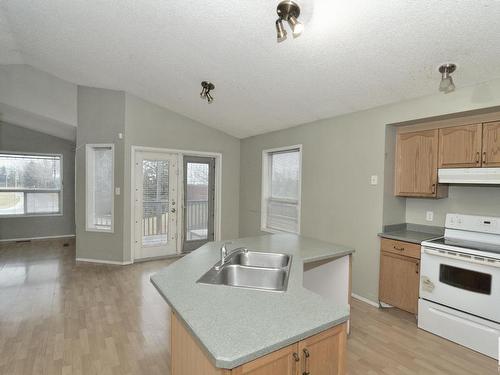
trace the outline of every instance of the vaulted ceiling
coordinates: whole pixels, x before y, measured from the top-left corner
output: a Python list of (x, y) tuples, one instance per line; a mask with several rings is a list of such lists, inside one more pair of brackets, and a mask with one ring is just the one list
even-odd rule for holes
[[(470, 0), (383, 0), (297, 0), (302, 8), (300, 19), (305, 25), (303, 36), (277, 44), (274, 26), (277, 1), (267, 0), (242, 1), (214, 0), (209, 1), (177, 0), (56, 0), (50, 1), (0, 0), (0, 64), (25, 63), (75, 83), (127, 91), (238, 137), (249, 136), (354, 111), (435, 93), (440, 79), (437, 69), (441, 62), (453, 61), (460, 66), (454, 76), (457, 88), (500, 77), (500, 1)], [(215, 83), (215, 102), (210, 105), (199, 98), (201, 80), (209, 80)]]

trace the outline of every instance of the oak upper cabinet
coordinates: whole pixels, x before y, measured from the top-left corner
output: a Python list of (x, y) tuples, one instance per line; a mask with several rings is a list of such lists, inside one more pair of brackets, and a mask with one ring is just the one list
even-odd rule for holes
[(500, 122), (491, 122), (489, 123), (483, 123), (483, 146), (482, 161), (483, 167), (500, 167)]
[[(450, 127), (439, 129), (439, 168), (458, 168), (481, 167), (482, 137), (482, 123), (476, 124)], [(500, 152), (498, 155), (500, 161)]]
[(395, 195), (399, 196), (414, 197), (430, 197), (439, 198), (447, 196), (447, 186), (438, 185), (437, 181), (439, 129), (432, 129), (430, 130), (425, 130), (398, 134), (396, 148), (396, 168)]
[(382, 239), (381, 244), (380, 270), (379, 289), (379, 300), (383, 302), (411, 313), (416, 314), (418, 308), (420, 260), (420, 245), (397, 241)]

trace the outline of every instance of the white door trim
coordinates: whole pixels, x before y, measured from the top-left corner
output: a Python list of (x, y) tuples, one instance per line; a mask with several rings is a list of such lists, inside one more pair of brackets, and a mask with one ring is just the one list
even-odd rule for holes
[[(222, 153), (164, 148), (148, 147), (131, 145), (130, 174), (131, 178), (130, 185), (130, 201), (131, 209), (130, 228), (131, 238), (129, 255), (132, 262), (134, 262), (135, 252), (135, 193), (135, 160), (137, 152), (153, 152), (173, 154), (178, 154), (181, 161), (184, 155), (211, 157), (215, 158), (215, 193), (214, 216), (214, 228), (215, 226), (214, 240), (218, 242), (221, 238), (221, 215), (222, 189)], [(179, 167), (178, 190), (177, 202), (183, 202), (183, 170)], [(178, 205), (179, 214), (177, 222), (177, 233), (183, 233), (183, 207)], [(179, 234), (177, 242), (177, 254), (181, 254), (182, 248), (182, 236)]]

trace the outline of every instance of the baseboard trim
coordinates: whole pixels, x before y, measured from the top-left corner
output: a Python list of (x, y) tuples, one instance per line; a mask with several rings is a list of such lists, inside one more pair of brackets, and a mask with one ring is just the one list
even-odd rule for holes
[(351, 293), (351, 295), (353, 298), (368, 304), (375, 307), (379, 308), (380, 307), (378, 302), (376, 302), (361, 296), (354, 293)]
[(132, 261), (123, 261), (125, 262), (115, 261), (104, 260), (85, 258), (76, 258), (76, 261), (79, 262), (93, 263), (100, 264), (120, 265), (129, 265), (133, 263)]
[(66, 235), (49, 236), (37, 237), (20, 238), (8, 239), (0, 239), (0, 243), (7, 242), (29, 241), (44, 240), (56, 239), (69, 238), (76, 238), (75, 234), (70, 234)]

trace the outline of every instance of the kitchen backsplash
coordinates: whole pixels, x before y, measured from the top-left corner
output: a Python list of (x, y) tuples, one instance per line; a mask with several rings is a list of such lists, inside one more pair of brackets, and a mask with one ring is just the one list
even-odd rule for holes
[[(406, 201), (406, 222), (427, 225), (444, 226), (446, 213), (457, 213), (466, 214), (500, 216), (500, 186), (477, 186), (469, 185), (465, 186), (459, 185), (451, 185), (449, 189), (449, 194), (448, 198), (440, 199), (430, 199), (408, 198)], [(432, 222), (426, 221), (426, 211), (434, 211), (434, 219)]]

